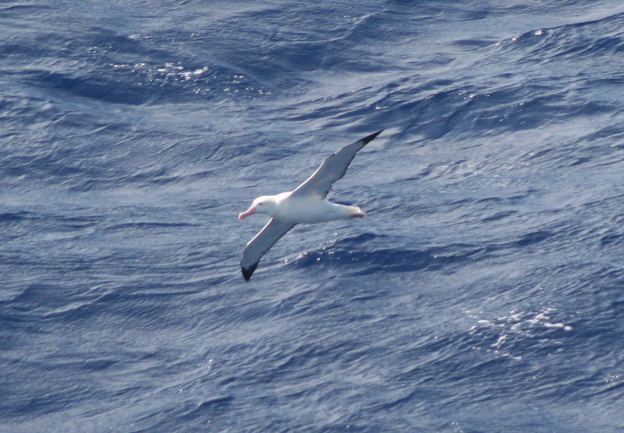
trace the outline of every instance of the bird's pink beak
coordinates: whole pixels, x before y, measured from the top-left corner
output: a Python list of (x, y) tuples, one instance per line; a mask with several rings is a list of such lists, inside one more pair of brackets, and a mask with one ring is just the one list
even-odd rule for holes
[(256, 206), (254, 205), (253, 204), (250, 208), (243, 212), (239, 214), (238, 218), (241, 220), (248, 216), (253, 214), (256, 210)]

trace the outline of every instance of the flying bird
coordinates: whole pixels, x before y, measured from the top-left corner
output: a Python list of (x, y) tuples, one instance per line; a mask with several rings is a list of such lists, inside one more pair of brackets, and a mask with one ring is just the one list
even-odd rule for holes
[(316, 223), (346, 218), (363, 217), (367, 215), (357, 206), (350, 206), (333, 203), (327, 200), (326, 197), (334, 182), (342, 178), (355, 155), (368, 143), (380, 134), (383, 130), (374, 133), (358, 141), (348, 145), (326, 158), (317, 170), (304, 182), (293, 191), (285, 192), (276, 195), (262, 196), (255, 199), (249, 209), (239, 214), (239, 221), (255, 213), (265, 214), (273, 217), (264, 227), (245, 247), (241, 261), (241, 269), (245, 280), (249, 281), (261, 258), (278, 240), (297, 224), (302, 223)]

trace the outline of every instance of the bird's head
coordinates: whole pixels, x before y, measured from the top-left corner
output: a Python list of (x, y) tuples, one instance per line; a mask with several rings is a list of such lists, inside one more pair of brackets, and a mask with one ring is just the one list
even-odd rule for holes
[(275, 196), (262, 196), (255, 199), (250, 207), (245, 211), (239, 214), (239, 221), (250, 215), (255, 213), (259, 213), (268, 215), (272, 216), (276, 205), (276, 201)]

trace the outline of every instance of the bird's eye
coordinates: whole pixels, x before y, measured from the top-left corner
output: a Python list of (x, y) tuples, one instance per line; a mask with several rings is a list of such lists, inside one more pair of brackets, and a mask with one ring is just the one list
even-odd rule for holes
[(257, 204), (259, 205), (257, 206), (261, 206), (263, 203), (263, 202), (261, 202)]

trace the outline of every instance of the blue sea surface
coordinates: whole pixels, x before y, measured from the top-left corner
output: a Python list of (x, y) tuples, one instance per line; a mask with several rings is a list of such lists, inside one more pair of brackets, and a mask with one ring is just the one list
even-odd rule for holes
[[(621, 0), (387, 1), (121, 1), (7, 0), (0, 5), (0, 433), (279, 432), (433, 432), (612, 433), (624, 431), (624, 4)], [(268, 252), (249, 283), (241, 275), (239, 261), (244, 245), (267, 223), (264, 216), (236, 219), (255, 197), (294, 189), (332, 152), (382, 128), (384, 132), (362, 150), (330, 194), (330, 199), (359, 205), (367, 218), (296, 227)]]

